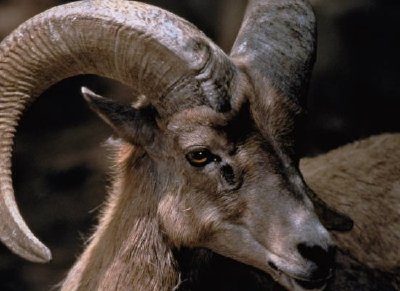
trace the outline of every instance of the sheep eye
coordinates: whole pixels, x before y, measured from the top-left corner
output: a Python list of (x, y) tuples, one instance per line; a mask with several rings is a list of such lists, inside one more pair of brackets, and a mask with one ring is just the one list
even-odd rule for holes
[(214, 161), (218, 161), (219, 157), (213, 154), (208, 150), (206, 149), (199, 149), (201, 150), (197, 150), (187, 153), (186, 158), (191, 165), (195, 167), (203, 167), (210, 163)]

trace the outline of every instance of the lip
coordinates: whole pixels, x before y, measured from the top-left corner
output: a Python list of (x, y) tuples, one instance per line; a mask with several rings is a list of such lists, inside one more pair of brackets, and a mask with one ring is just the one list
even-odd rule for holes
[[(273, 271), (273, 275), (271, 276), (275, 277), (275, 280), (286, 286), (285, 281), (288, 280), (291, 281), (291, 284), (295, 284), (305, 290), (323, 290), (326, 286), (328, 281), (332, 276), (332, 272), (330, 272), (329, 276), (323, 279), (315, 280), (308, 280), (304, 278), (290, 274), (287, 273), (278, 268), (273, 262), (269, 262), (269, 266)], [(286, 277), (286, 280), (285, 280), (281, 280), (285, 277)]]
[(326, 279), (325, 279), (314, 281), (303, 281), (305, 280), (294, 279), (295, 282), (301, 287), (307, 290), (320, 290), (322, 289), (326, 286), (328, 278)]
[[(261, 255), (251, 260), (245, 260), (241, 257), (234, 257), (234, 259), (255, 267), (263, 271), (271, 276), (273, 280), (274, 280), (284, 287), (290, 290), (321, 290), (325, 287), (332, 275), (332, 270), (326, 278), (315, 280), (310, 280), (302, 266), (302, 265), (289, 257), (278, 254), (270, 250), (263, 245), (263, 243), (258, 240), (256, 235), (254, 235), (246, 228), (242, 226), (239, 226), (243, 232), (243, 230), (247, 231), (248, 239), (253, 242), (252, 247), (257, 250), (254, 252)], [(298, 273), (289, 271), (291, 270), (280, 266), (286, 266), (284, 265), (292, 266), (294, 270), (298, 270)], [(263, 256), (266, 260), (260, 263), (260, 257)], [(209, 246), (210, 249), (213, 249), (213, 246)], [(219, 252), (224, 256), (224, 253)], [(228, 229), (231, 231), (232, 227)], [(226, 256), (230, 257), (227, 253)], [(238, 227), (238, 225), (233, 226)]]

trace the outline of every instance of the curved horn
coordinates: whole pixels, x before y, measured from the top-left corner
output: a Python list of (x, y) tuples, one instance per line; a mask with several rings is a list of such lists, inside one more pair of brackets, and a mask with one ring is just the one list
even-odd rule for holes
[(309, 3), (305, 0), (250, 0), (248, 5), (240, 31), (231, 51), (231, 57), (244, 64), (258, 92), (268, 92), (265, 87), (270, 85), (298, 104), (302, 103), (301, 99), (306, 91), (315, 57), (315, 38), (316, 33), (314, 13)]
[(11, 166), (11, 156), (14, 132), (21, 114), (26, 105), (51, 85), (67, 77), (79, 74), (95, 74), (117, 80), (129, 86), (135, 91), (145, 95), (157, 109), (162, 117), (179, 108), (205, 104), (221, 111), (230, 109), (230, 89), (226, 85), (235, 75), (235, 68), (224, 53), (191, 24), (164, 10), (142, 3), (117, 0), (93, 0), (76, 2), (53, 8), (25, 22), (0, 44), (0, 238), (12, 251), (29, 260), (43, 262), (50, 260), (50, 253), (46, 247), (39, 242), (29, 230), (20, 215), (15, 202), (10, 170)]
[[(268, 128), (265, 124), (268, 117), (268, 106), (270, 98), (269, 94), (275, 90), (289, 100), (290, 105), (295, 104), (294, 109), (296, 115), (298, 105), (304, 105), (304, 100), (315, 59), (316, 47), (316, 26), (314, 13), (311, 6), (307, 0), (249, 0), (248, 5), (241, 28), (231, 51), (231, 57), (244, 67), (253, 82), (257, 97), (256, 103), (258, 106), (254, 112), (255, 120), (262, 132), (268, 136)], [(310, 190), (309, 195), (315, 206), (319, 218), (328, 229), (346, 231), (352, 229), (353, 223), (351, 219), (330, 207)], [(289, 120), (284, 126), (293, 127), (293, 121)], [(292, 119), (293, 115), (287, 115), (285, 119)]]

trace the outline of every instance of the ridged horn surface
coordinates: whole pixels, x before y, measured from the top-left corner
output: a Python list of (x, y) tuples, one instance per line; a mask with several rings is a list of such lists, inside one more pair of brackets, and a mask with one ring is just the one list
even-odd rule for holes
[(272, 86), (298, 104), (302, 104), (305, 100), (301, 100), (307, 89), (310, 76), (315, 57), (316, 39), (315, 17), (311, 5), (305, 0), (250, 0), (248, 5), (241, 28), (231, 51), (231, 57), (245, 65), (249, 74), (255, 85), (258, 92), (267, 92), (265, 86)]
[(93, 0), (76, 2), (56, 7), (34, 17), (23, 24), (0, 43), (0, 239), (14, 252), (30, 261), (43, 262), (50, 260), (51, 256), (49, 250), (35, 238), (22, 219), (15, 202), (11, 176), (11, 156), (15, 129), (22, 112), (27, 104), (51, 85), (65, 78), (80, 74), (94, 74), (117, 80), (131, 87), (134, 91), (145, 95), (163, 116), (182, 108), (203, 104), (208, 105), (219, 111), (230, 110), (230, 99), (229, 84), (235, 73), (235, 68), (223, 52), (208, 39), (194, 26), (178, 17), (159, 8), (137, 2), (114, 0)]

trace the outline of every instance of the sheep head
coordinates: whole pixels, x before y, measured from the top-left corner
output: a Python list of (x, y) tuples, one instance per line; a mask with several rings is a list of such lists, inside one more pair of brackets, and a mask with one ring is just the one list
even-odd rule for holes
[(314, 44), (314, 20), (311, 8), (305, 1), (250, 1), (241, 31), (229, 57), (192, 25), (170, 13), (147, 4), (117, 0), (93, 0), (73, 3), (54, 8), (27, 21), (2, 42), (0, 48), (0, 172), (0, 214), (2, 218), (0, 238), (11, 250), (29, 260), (41, 262), (50, 260), (50, 252), (31, 233), (20, 216), (15, 204), (10, 173), (10, 157), (15, 127), (25, 105), (50, 85), (72, 75), (92, 73), (121, 81), (143, 96), (145, 101), (136, 106), (118, 104), (83, 88), (82, 93), (93, 109), (127, 142), (141, 149), (159, 175), (158, 220), (167, 238), (174, 247), (204, 247), (265, 271), (289, 288), (309, 287), (320, 288), (330, 274), (333, 257), (331, 237), (317, 217), (312, 200), (318, 211), (336, 219), (330, 228), (341, 228), (349, 220), (324, 206), (304, 183), (293, 148), (293, 132), (295, 116), (301, 109), (300, 99), (305, 91), (313, 62)]

